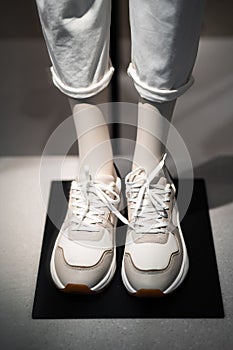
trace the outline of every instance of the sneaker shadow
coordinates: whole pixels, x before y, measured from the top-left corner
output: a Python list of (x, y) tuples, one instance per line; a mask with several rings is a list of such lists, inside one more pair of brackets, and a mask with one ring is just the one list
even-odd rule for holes
[(196, 177), (205, 179), (208, 199), (209, 208), (214, 208), (219, 207), (232, 202), (233, 200), (233, 156), (220, 156), (215, 158), (195, 168), (194, 169), (195, 178)]

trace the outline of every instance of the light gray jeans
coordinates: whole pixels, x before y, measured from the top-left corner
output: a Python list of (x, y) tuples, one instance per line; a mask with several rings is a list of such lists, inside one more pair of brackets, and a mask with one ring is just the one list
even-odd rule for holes
[[(192, 73), (197, 54), (203, 16), (205, 0), (129, 0), (130, 25), (131, 29), (131, 61), (126, 72), (131, 77), (140, 96), (150, 101), (161, 102), (175, 99), (181, 95), (193, 84), (194, 80)], [(109, 54), (110, 27), (111, 13), (111, 0), (36, 0), (42, 28), (52, 65), (51, 71), (54, 84), (66, 95), (73, 98), (81, 99), (93, 96), (103, 90), (109, 83), (114, 71)]]

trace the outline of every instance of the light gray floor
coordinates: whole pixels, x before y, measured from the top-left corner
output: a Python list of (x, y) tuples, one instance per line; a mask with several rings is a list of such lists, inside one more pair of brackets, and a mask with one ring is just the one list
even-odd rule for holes
[[(203, 320), (163, 320), (31, 320), (31, 313), (42, 239), (44, 223), (46, 215), (46, 205), (41, 198), (39, 176), (40, 156), (20, 157), (2, 157), (0, 164), (1, 221), (0, 270), (1, 283), (0, 291), (1, 342), (2, 348), (13, 349), (140, 349), (231, 349), (233, 345), (233, 295), (232, 291), (233, 239), (232, 229), (233, 225), (233, 195), (232, 190), (233, 168), (232, 110), (233, 104), (233, 71), (233, 39), (230, 37), (202, 38), (194, 73), (196, 83), (179, 101), (175, 112), (174, 123), (184, 139), (191, 154), (196, 174), (206, 178), (211, 219), (226, 317), (222, 319)], [(36, 90), (25, 95), (25, 105), (18, 95), (21, 86), (25, 86), (25, 81), (21, 81), (19, 75), (12, 99), (13, 104), (8, 100), (3, 100), (2, 115), (12, 116), (12, 129), (7, 129), (9, 138), (2, 140), (6, 154), (11, 154), (11, 146), (15, 140), (14, 148), (21, 147), (20, 136), (23, 141), (22, 155), (25, 153), (25, 144), (29, 148), (36, 144), (35, 137), (40, 143), (40, 151), (49, 135), (64, 117), (68, 110), (66, 105), (63, 110), (57, 107), (58, 96), (56, 91), (52, 97), (55, 106), (47, 116), (47, 109), (38, 111), (33, 109), (33, 103), (28, 105), (26, 99), (35, 99), (38, 94), (44, 94), (43, 78), (34, 70), (28, 70), (28, 76), (34, 73)], [(60, 158), (52, 157), (47, 159), (47, 167), (43, 193), (47, 200), (50, 180), (57, 178), (57, 165)], [(11, 43), (20, 49), (28, 50), (37, 65), (36, 51), (41, 44), (38, 38), (38, 42), (27, 40), (23, 44)], [(67, 160), (64, 167), (64, 178), (74, 177), (77, 159), (71, 156)], [(130, 81), (122, 74), (122, 82), (128, 95), (121, 96), (122, 100), (134, 101), (135, 97)], [(1, 86), (1, 97), (7, 95), (7, 89), (12, 89), (12, 80), (8, 86)], [(5, 43), (9, 55), (13, 47)], [(27, 154), (37, 153), (38, 149), (29, 150)], [(40, 101), (36, 99), (34, 106), (39, 106)], [(35, 45), (35, 51), (30, 49), (30, 44)], [(31, 134), (28, 130), (36, 130), (36, 134)], [(44, 140), (40, 139), (40, 134), (44, 134)], [(8, 58), (3, 55), (2, 60)], [(14, 61), (12, 56), (12, 70)]]

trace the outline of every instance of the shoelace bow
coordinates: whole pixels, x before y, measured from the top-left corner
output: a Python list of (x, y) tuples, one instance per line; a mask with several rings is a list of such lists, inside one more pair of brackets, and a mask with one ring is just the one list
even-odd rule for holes
[[(169, 224), (168, 220), (160, 220), (163, 219), (167, 219), (168, 217), (166, 210), (169, 209), (167, 204), (170, 200), (171, 188), (170, 184), (165, 185), (155, 184), (151, 184), (151, 182), (161, 169), (164, 165), (166, 153), (158, 165), (144, 182), (141, 186), (142, 177), (136, 180), (131, 182), (127, 179), (126, 184), (126, 188), (128, 200), (131, 204), (131, 208), (134, 209), (132, 215), (132, 219), (131, 223), (134, 227), (134, 230), (138, 233), (166, 233), (166, 228)], [(145, 169), (139, 167), (131, 172), (130, 176), (132, 176), (140, 171)], [(146, 196), (149, 200), (144, 206), (144, 200)]]
[(88, 166), (85, 169), (85, 177), (84, 181), (80, 182), (76, 181), (77, 180), (72, 181), (70, 194), (71, 198), (72, 214), (71, 220), (73, 224), (71, 230), (75, 231), (79, 231), (83, 230), (93, 232), (99, 231), (99, 227), (98, 223), (103, 223), (103, 217), (101, 218), (106, 212), (106, 208), (108, 208), (110, 212), (114, 213), (120, 220), (126, 224), (128, 224), (128, 220), (116, 209), (116, 205), (120, 202), (120, 197), (118, 193), (113, 190), (111, 186), (94, 180), (91, 178)]

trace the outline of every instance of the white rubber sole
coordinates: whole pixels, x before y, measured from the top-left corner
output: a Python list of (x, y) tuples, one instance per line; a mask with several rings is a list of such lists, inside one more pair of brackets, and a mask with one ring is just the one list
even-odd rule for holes
[[(189, 268), (189, 261), (186, 247), (181, 228), (179, 218), (179, 213), (177, 213), (177, 223), (181, 239), (182, 246), (183, 250), (183, 258), (180, 270), (176, 278), (168, 288), (160, 292), (163, 294), (168, 294), (172, 292), (182, 283), (186, 276)], [(124, 262), (124, 258), (123, 257), (121, 272), (122, 280), (127, 291), (132, 294), (136, 294), (138, 292), (130, 283), (127, 277), (125, 270)], [(150, 290), (151, 292), (153, 289), (153, 285)]]

